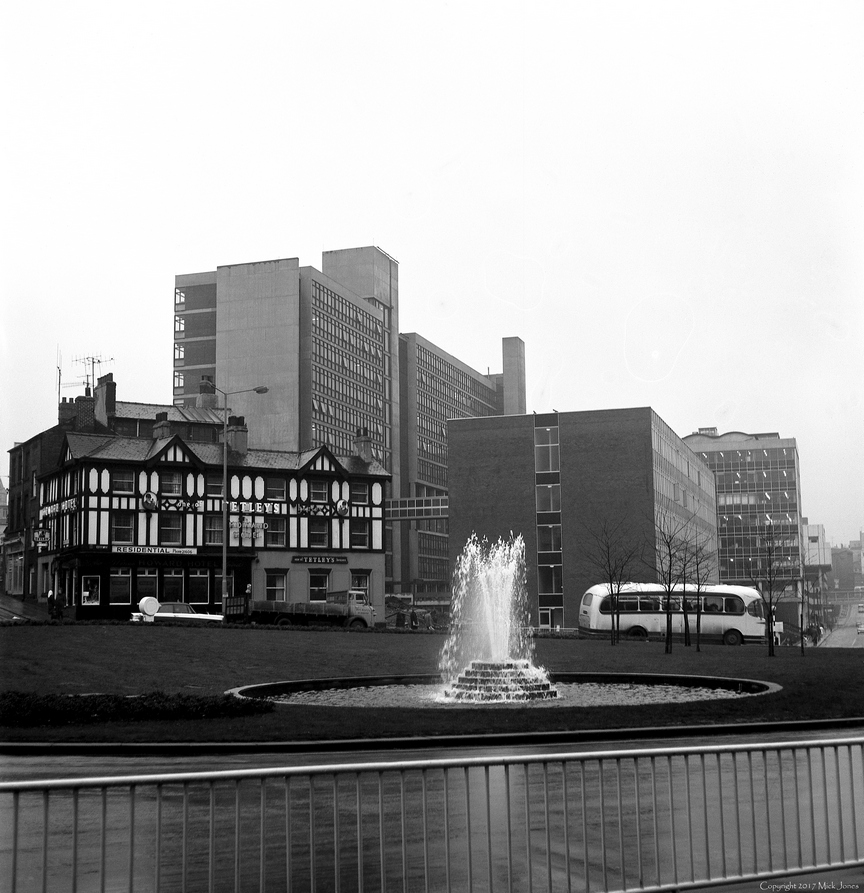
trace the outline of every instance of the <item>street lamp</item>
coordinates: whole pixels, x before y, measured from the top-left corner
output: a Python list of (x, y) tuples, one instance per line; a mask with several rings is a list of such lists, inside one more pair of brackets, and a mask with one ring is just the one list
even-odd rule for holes
[(222, 611), (225, 612), (225, 602), (228, 592), (227, 567), (228, 519), (228, 447), (227, 434), (229, 409), (227, 403), (227, 398), (234, 395), (253, 392), (257, 394), (264, 394), (268, 392), (268, 387), (261, 386), (229, 392), (224, 391), (211, 383), (212, 388), (223, 396), (223, 458), (222, 501), (222, 576), (221, 584), (222, 596)]

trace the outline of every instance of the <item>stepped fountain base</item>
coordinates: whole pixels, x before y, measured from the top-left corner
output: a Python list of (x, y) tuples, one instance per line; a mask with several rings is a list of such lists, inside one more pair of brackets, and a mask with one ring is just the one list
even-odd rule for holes
[(515, 702), (554, 699), (558, 697), (558, 691), (549, 680), (546, 672), (524, 659), (515, 659), (500, 661), (474, 660), (443, 693), (444, 698), (456, 701), (481, 703), (504, 702)]

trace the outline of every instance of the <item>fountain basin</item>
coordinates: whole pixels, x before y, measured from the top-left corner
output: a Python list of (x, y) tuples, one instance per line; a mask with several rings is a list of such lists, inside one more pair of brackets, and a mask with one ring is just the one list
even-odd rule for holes
[(227, 692), (236, 696), (270, 699), (278, 706), (364, 706), (430, 709), (470, 710), (545, 709), (663, 703), (757, 696), (779, 691), (782, 687), (770, 682), (748, 679), (691, 675), (616, 673), (549, 673), (549, 681), (558, 688), (559, 697), (528, 700), (466, 700), (443, 696), (444, 684), (440, 675), (380, 676), (294, 680), (243, 686)]

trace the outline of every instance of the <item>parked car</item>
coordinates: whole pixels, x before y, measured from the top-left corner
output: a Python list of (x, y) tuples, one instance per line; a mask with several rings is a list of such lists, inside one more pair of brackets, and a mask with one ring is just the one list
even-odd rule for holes
[(142, 599), (142, 603), (138, 603), (141, 611), (132, 613), (131, 618), (132, 622), (151, 622), (157, 619), (162, 620), (170, 620), (194, 623), (221, 623), (224, 615), (199, 612), (190, 604), (173, 602), (152, 604), (156, 599)]
[(864, 634), (864, 622), (859, 621), (856, 625), (856, 633), (859, 634)]

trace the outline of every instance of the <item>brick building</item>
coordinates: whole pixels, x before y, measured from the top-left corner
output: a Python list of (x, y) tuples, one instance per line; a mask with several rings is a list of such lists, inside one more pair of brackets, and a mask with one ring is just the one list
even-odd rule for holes
[[(577, 627), (577, 604), (588, 587), (598, 582), (596, 570), (587, 559), (592, 527), (601, 519), (623, 524), (633, 542), (655, 544), (658, 519), (665, 516), (690, 525), (709, 554), (716, 554), (716, 511), (713, 475), (703, 461), (649, 407), (642, 408), (463, 419), (448, 422), (449, 455), (450, 557), (452, 566), (471, 532), (491, 540), (520, 533), (525, 539), (532, 624), (542, 627)], [(653, 580), (652, 555), (649, 547), (643, 580)]]

